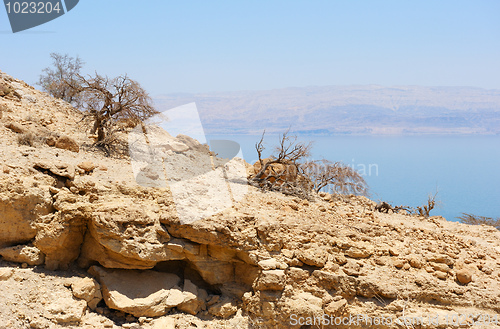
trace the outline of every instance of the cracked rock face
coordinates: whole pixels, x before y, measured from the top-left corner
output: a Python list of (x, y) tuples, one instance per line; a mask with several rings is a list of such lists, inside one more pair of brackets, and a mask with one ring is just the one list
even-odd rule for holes
[[(398, 317), (404, 314), (498, 314), (500, 310), (500, 233), (492, 227), (466, 225), (447, 221), (439, 217), (426, 218), (375, 211), (376, 203), (364, 197), (321, 195), (308, 201), (272, 192), (266, 193), (245, 185), (245, 192), (238, 191), (243, 183), (230, 177), (236, 165), (212, 156), (205, 146), (186, 136), (170, 137), (171, 143), (163, 145), (162, 154), (180, 153), (187, 169), (177, 172), (179, 176), (219, 169), (217, 177), (224, 173), (234, 197), (224, 198), (226, 207), (209, 206), (214, 194), (199, 200), (189, 197), (189, 184), (179, 184), (175, 196), (167, 184), (155, 184), (165, 172), (147, 164), (135, 170), (129, 158), (110, 157), (82, 146), (89, 143), (87, 133), (79, 123), (82, 114), (61, 101), (55, 100), (0, 72), (2, 91), (0, 95), (0, 157), (4, 163), (0, 175), (0, 293), (0, 323), (9, 323), (15, 328), (45, 328), (55, 324), (90, 328), (117, 327), (107, 316), (131, 316), (143, 328), (158, 328), (183, 323), (187, 327), (192, 323), (201, 328), (212, 326), (205, 319), (229, 327), (300, 328), (290, 324), (290, 316), (357, 315)], [(48, 139), (68, 135), (79, 148), (60, 149), (49, 144), (19, 145), (17, 137), (27, 131)], [(194, 221), (184, 221), (179, 215), (190, 205), (201, 212), (193, 214)], [(211, 187), (198, 180), (194, 189), (201, 193)], [(176, 181), (176, 167), (167, 162), (171, 181)], [(20, 263), (35, 268), (21, 269), (8, 262)], [(74, 266), (79, 266), (83, 274), (73, 275)], [(204, 161), (196, 160), (197, 153), (204, 153)], [(183, 203), (176, 202), (176, 197), (182, 197)], [(204, 167), (196, 168), (199, 161)]]

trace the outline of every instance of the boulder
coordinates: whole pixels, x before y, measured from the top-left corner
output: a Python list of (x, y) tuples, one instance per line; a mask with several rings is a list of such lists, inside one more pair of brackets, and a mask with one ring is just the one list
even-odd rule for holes
[(40, 252), (38, 248), (32, 246), (20, 245), (9, 247), (0, 249), (0, 254), (5, 260), (13, 262), (21, 263), (25, 263), (32, 266), (44, 264), (44, 254)]
[(150, 270), (143, 271), (135, 270), (105, 269), (98, 266), (93, 266), (89, 269), (89, 273), (95, 276), (101, 285), (104, 301), (108, 307), (114, 309), (125, 312), (137, 317), (155, 317), (164, 315), (171, 308), (183, 303), (184, 301), (184, 296), (178, 287), (180, 279), (177, 275), (169, 273), (158, 272)]
[(471, 282), (472, 280), (472, 272), (468, 269), (463, 268), (458, 270), (457, 269), (456, 276), (457, 281), (461, 283), (462, 284), (467, 284)]
[(75, 170), (73, 165), (60, 162), (56, 162), (52, 163), (45, 161), (38, 161), (33, 165), (33, 169), (34, 168), (41, 171), (46, 170), (52, 174), (58, 177), (67, 178), (73, 180), (75, 176)]
[(308, 265), (318, 267), (324, 267), (328, 259), (328, 255), (327, 251), (321, 248), (317, 247), (313, 247), (306, 249), (300, 249), (295, 252), (296, 256), (299, 260)]
[[(170, 237), (168, 233), (159, 221), (160, 212), (158, 203), (148, 200), (144, 200), (138, 204), (137, 200), (129, 198), (104, 200), (92, 208), (88, 228), (79, 261), (82, 265), (97, 262), (106, 267), (129, 269), (149, 269), (153, 267), (159, 262), (171, 260), (177, 260), (185, 258), (182, 251), (172, 250), (168, 244)], [(134, 193), (133, 189), (130, 193)]]
[(352, 258), (366, 258), (371, 256), (374, 252), (374, 248), (371, 244), (365, 243), (360, 243), (362, 242), (358, 243), (355, 243), (357, 244), (351, 246), (346, 250), (345, 251), (345, 255)]
[(32, 187), (26, 189), (21, 181), (8, 179), (0, 182), (0, 248), (15, 245), (28, 243), (34, 238), (37, 232), (33, 224), (42, 216), (46, 215), (52, 211), (52, 197), (48, 190)]
[(258, 279), (254, 284), (254, 290), (283, 290), (286, 282), (286, 278), (284, 270), (266, 270), (268, 271), (263, 271)]
[[(41, 217), (39, 221), (35, 224), (37, 229), (37, 233), (33, 244), (45, 254), (45, 264), (48, 269), (64, 269), (68, 268), (69, 264), (78, 258), (85, 231), (86, 218), (78, 214), (78, 205), (77, 203), (75, 212), (69, 211), (60, 211)], [(61, 203), (58, 207), (64, 207)]]
[(68, 136), (63, 135), (58, 138), (55, 143), (55, 147), (62, 149), (63, 149), (78, 153), (79, 151), (79, 146), (76, 141), (72, 138)]
[(20, 133), (25, 133), (26, 131), (26, 129), (20, 124), (15, 122), (11, 122), (7, 124), (6, 123), (5, 127), (13, 131), (13, 132)]
[(213, 315), (222, 318), (227, 318), (233, 315), (237, 312), (237, 308), (233, 301), (226, 297), (212, 305), (208, 308), (208, 312)]
[(187, 278), (184, 282), (183, 291), (183, 302), (176, 307), (180, 311), (194, 315), (196, 315), (201, 309), (205, 307), (205, 303), (204, 296), (206, 293), (201, 292), (196, 285), (189, 280)]
[(334, 316), (341, 314), (347, 305), (347, 300), (343, 298), (342, 299), (335, 301), (330, 302), (325, 308), (324, 310), (327, 315)]
[(91, 172), (96, 168), (97, 168), (97, 165), (96, 165), (90, 161), (85, 161), (78, 164), (77, 167), (81, 169), (86, 173)]
[(87, 304), (90, 309), (95, 310), (96, 306), (102, 299), (101, 288), (99, 284), (95, 279), (86, 277), (87, 278), (80, 278), (71, 284), (71, 287), (73, 294), (76, 298), (86, 300)]

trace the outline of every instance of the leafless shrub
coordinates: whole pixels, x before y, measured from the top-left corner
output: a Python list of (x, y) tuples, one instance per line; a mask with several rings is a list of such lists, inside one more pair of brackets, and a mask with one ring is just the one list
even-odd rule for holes
[(77, 107), (84, 112), (84, 120), (89, 121), (92, 127), (89, 132), (96, 137), (94, 145), (105, 150), (109, 155), (115, 145), (119, 142), (118, 133), (123, 131), (145, 120), (158, 112), (153, 108), (151, 99), (145, 90), (141, 87), (139, 83), (127, 77), (126, 75), (117, 77), (112, 79), (95, 73), (95, 76), (85, 77), (78, 75), (74, 82), (69, 81), (65, 82), (79, 94)]
[(51, 53), (50, 56), (53, 60), (52, 67), (45, 68), (40, 76), (37, 84), (41, 86), (42, 89), (54, 97), (71, 103), (77, 100), (78, 96), (78, 91), (68, 85), (65, 81), (75, 84), (75, 80), (81, 69), (84, 63), (78, 56), (76, 58), (72, 57), (67, 54), (64, 55), (56, 53)]
[(438, 192), (433, 195), (428, 196), (427, 204), (422, 205), (415, 208), (408, 206), (393, 206), (387, 202), (383, 201), (384, 202), (379, 202), (375, 208), (376, 211), (388, 213), (390, 211), (397, 213), (403, 212), (408, 215), (416, 215), (426, 217), (426, 218), (430, 216), (430, 212), (434, 209), (437, 204), (436, 196)]
[(425, 205), (419, 206), (416, 208), (416, 212), (418, 215), (426, 217), (426, 218), (430, 216), (430, 211), (434, 209), (436, 205), (436, 200), (437, 192), (433, 195), (429, 195), (428, 197), (427, 204)]
[(324, 160), (309, 161), (300, 166), (302, 175), (310, 180), (314, 191), (318, 193), (322, 190), (326, 190), (333, 194), (343, 194), (368, 195), (368, 187), (363, 177), (355, 170), (351, 167), (341, 162), (333, 162), (322, 159)]
[(263, 144), (265, 132), (263, 134), (260, 141), (255, 145), (259, 160), (258, 172), (249, 178), (249, 184), (259, 187), (265, 190), (272, 190), (279, 191), (285, 194), (295, 195), (304, 198), (308, 197), (311, 186), (308, 179), (299, 174), (299, 169), (302, 160), (310, 155), (311, 144), (306, 144), (301, 142), (297, 142), (297, 136), (289, 136), (289, 129), (280, 136), (279, 144), (275, 149), (274, 154), (269, 158), (263, 160), (262, 155), (264, 148)]
[(36, 147), (36, 146), (44, 143), (45, 139), (42, 137), (30, 132), (26, 132), (28, 133), (23, 133), (19, 134), (17, 139), (18, 143), (18, 145), (23, 145), (32, 147)]
[(297, 141), (297, 136), (290, 136), (288, 129), (284, 134), (280, 136), (279, 145), (275, 148), (275, 152), (270, 158), (262, 159), (264, 133), (260, 141), (255, 145), (259, 160), (255, 168), (257, 172), (249, 178), (250, 184), (261, 188), (265, 190), (272, 190), (279, 191), (285, 194), (295, 195), (304, 198), (310, 198), (310, 191), (318, 192), (325, 189), (334, 194), (346, 194), (367, 195), (368, 188), (366, 183), (362, 176), (352, 168), (340, 162), (331, 162), (326, 160), (312, 161), (305, 161), (310, 154), (311, 144), (307, 144)]
[(500, 230), (500, 218), (495, 219), (491, 217), (480, 216), (466, 213), (462, 213), (462, 215), (456, 218), (460, 219), (460, 222), (463, 223), (471, 225), (483, 225), (481, 224), (492, 226), (499, 230)]

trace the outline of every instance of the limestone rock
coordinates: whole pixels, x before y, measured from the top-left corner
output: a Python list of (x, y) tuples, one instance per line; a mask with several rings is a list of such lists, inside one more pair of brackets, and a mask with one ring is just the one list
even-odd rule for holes
[[(182, 293), (179, 299), (175, 296), (179, 289), (173, 288), (180, 283), (180, 278), (174, 274), (151, 271), (125, 270), (109, 270), (96, 266), (92, 266), (88, 271), (97, 278), (102, 287), (103, 297), (105, 302), (108, 307), (128, 313), (138, 317), (144, 316), (149, 317), (154, 317), (163, 315), (171, 308), (180, 304), (184, 301)], [(171, 290), (178, 290), (172, 293)]]
[(176, 306), (178, 310), (184, 312), (194, 315), (196, 315), (201, 309), (205, 307), (205, 301), (203, 297), (204, 294), (200, 292), (197, 286), (190, 281), (187, 278), (184, 282), (183, 291), (183, 302)]
[(53, 163), (45, 161), (38, 161), (32, 166), (36, 169), (41, 170), (46, 170), (56, 176), (68, 178), (68, 179), (73, 180), (75, 176), (75, 170), (73, 166), (73, 165), (65, 163), (59, 162), (55, 162)]
[(456, 275), (457, 280), (462, 284), (467, 284), (471, 282), (472, 280), (472, 272), (468, 269), (465, 268), (457, 270)]
[(80, 278), (71, 284), (71, 288), (74, 296), (77, 298), (82, 299), (86, 301), (88, 306), (93, 310), (95, 310), (96, 306), (102, 299), (101, 288), (99, 284), (95, 279), (86, 277), (87, 278)]
[(277, 260), (273, 258), (268, 258), (270, 259), (261, 260), (263, 261), (258, 262), (258, 265), (261, 269), (266, 270), (282, 269), (284, 270), (289, 267), (288, 266), (288, 265), (277, 261)]
[(11, 122), (7, 124), (6, 123), (5, 127), (8, 128), (13, 131), (17, 133), (22, 133), (26, 132), (26, 129), (20, 124), (15, 122)]
[(104, 200), (93, 207), (88, 226), (88, 230), (83, 244), (80, 262), (86, 264), (96, 261), (105, 267), (136, 269), (146, 269), (154, 267), (159, 262), (186, 258), (183, 254), (169, 248), (167, 244), (170, 239), (168, 232), (161, 225), (159, 219), (160, 213), (158, 203), (149, 201), (143, 201), (137, 205), (130, 198), (120, 200)]
[(45, 261), (46, 267), (50, 269), (67, 268), (72, 261), (76, 260), (80, 252), (80, 248), (83, 240), (83, 235), (86, 222), (85, 218), (71, 212), (72, 211), (64, 212), (58, 211), (58, 212), (47, 215), (40, 218), (36, 225), (38, 231), (35, 238), (34, 245), (45, 254)]
[(77, 167), (83, 170), (88, 173), (88, 172), (92, 172), (96, 167), (97, 169), (97, 165), (90, 161), (85, 161), (78, 164)]
[(342, 298), (342, 299), (335, 301), (330, 302), (325, 308), (324, 310), (326, 314), (335, 316), (341, 314), (342, 312), (345, 308), (347, 304), (347, 300), (346, 300)]
[(40, 265), (44, 263), (45, 258), (43, 253), (41, 253), (39, 249), (35, 247), (23, 245), (16, 245), (18, 246), (8, 247), (0, 249), (0, 254), (5, 260), (13, 262), (21, 263), (25, 263), (32, 266), (36, 265)]
[(306, 249), (301, 249), (296, 251), (296, 255), (299, 260), (308, 265), (318, 267), (324, 267), (328, 259), (328, 253), (324, 249), (317, 247), (314, 247)]
[(63, 135), (58, 138), (55, 143), (55, 147), (62, 149), (63, 149), (78, 153), (79, 151), (79, 146), (76, 141), (72, 138), (68, 136)]
[(36, 234), (36, 230), (33, 224), (37, 221), (40, 216), (46, 215), (52, 211), (52, 198), (48, 190), (37, 188), (26, 188), (20, 181), (6, 180), (0, 180), (0, 247), (4, 247), (9, 246), (26, 243), (32, 240)]
[(222, 318), (227, 318), (233, 315), (237, 312), (237, 308), (233, 301), (231, 299), (227, 298), (223, 298), (223, 299), (216, 303), (212, 305), (208, 308), (208, 312), (213, 315)]
[(260, 276), (254, 285), (254, 290), (283, 290), (285, 283), (286, 278), (284, 270), (267, 270), (262, 272)]
[(285, 313), (289, 315), (295, 314), (298, 317), (310, 317), (319, 316), (323, 313), (322, 306), (322, 299), (315, 296), (310, 293), (306, 292), (300, 292), (290, 298), (286, 299)]
[(9, 279), (12, 275), (14, 271), (10, 268), (0, 268), (0, 281), (4, 281)]
[(352, 246), (351, 246), (345, 251), (345, 255), (352, 258), (366, 258), (371, 256), (374, 252), (374, 248), (371, 244), (365, 243), (358, 243)]

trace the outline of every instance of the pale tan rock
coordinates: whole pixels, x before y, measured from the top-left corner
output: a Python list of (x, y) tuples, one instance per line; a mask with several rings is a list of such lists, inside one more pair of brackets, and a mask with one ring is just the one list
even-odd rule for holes
[(282, 269), (284, 270), (288, 268), (288, 265), (284, 263), (280, 262), (273, 258), (268, 258), (270, 259), (263, 260), (258, 263), (259, 267), (264, 270)]
[(13, 269), (9, 268), (0, 268), (0, 281), (8, 280), (12, 275), (14, 273)]
[(49, 214), (52, 208), (52, 197), (47, 189), (43, 189), (35, 187), (27, 189), (19, 180), (2, 179), (0, 183), (0, 248), (3, 247), (26, 243), (32, 240), (36, 234), (36, 230), (33, 224), (36, 222), (39, 217)]
[(454, 264), (454, 260), (449, 256), (444, 254), (431, 254), (426, 257), (427, 259), (427, 261), (437, 263), (443, 263), (449, 266)]
[(6, 123), (5, 127), (8, 128), (13, 131), (17, 133), (22, 133), (26, 132), (26, 129), (20, 124), (15, 122), (11, 122), (7, 124)]
[(395, 247), (391, 247), (390, 249), (389, 247), (389, 252), (391, 256), (398, 256), (400, 255), (400, 251), (396, 248)]
[(322, 299), (315, 296), (310, 293), (306, 292), (300, 292), (290, 298), (286, 299), (286, 313), (290, 314), (294, 314), (300, 317), (308, 317), (319, 316), (322, 312)]
[(348, 261), (342, 268), (343, 271), (348, 275), (354, 276), (358, 276), (360, 273), (361, 268), (359, 264), (353, 261)]
[(88, 172), (92, 172), (96, 167), (97, 169), (97, 165), (90, 161), (85, 161), (78, 164), (77, 167), (83, 170), (88, 173)]
[(410, 265), (415, 268), (419, 269), (423, 267), (423, 263), (420, 257), (414, 256), (412, 256), (409, 261)]
[(13, 262), (21, 263), (25, 263), (31, 266), (39, 265), (43, 264), (45, 259), (45, 254), (41, 253), (39, 249), (35, 247), (23, 245), (17, 245), (19, 246), (8, 247), (0, 249), (0, 254), (5, 260)]
[(405, 260), (398, 258), (393, 260), (393, 265), (397, 268), (402, 268), (404, 266), (405, 262)]
[(430, 263), (430, 264), (433, 268), (435, 271), (439, 271), (444, 272), (446, 273), (450, 271), (450, 270), (449, 266), (444, 263)]
[(79, 278), (71, 284), (71, 287), (73, 294), (76, 298), (86, 300), (87, 304), (90, 309), (95, 310), (96, 306), (102, 299), (101, 287), (100, 286), (95, 279), (86, 277), (87, 278)]
[[(48, 269), (64, 269), (68, 267), (70, 263), (77, 259), (80, 252), (80, 248), (83, 241), (83, 235), (85, 224), (85, 219), (79, 216), (74, 216), (69, 209), (68, 211), (53, 213), (43, 217), (36, 225), (38, 231), (33, 244), (45, 254), (45, 264)], [(58, 193), (62, 200), (65, 194)], [(61, 204), (61, 210), (65, 207)]]
[(445, 280), (446, 279), (448, 275), (447, 272), (442, 271), (438, 270), (437, 269), (434, 273), (435, 276), (442, 280)]
[(317, 247), (311, 247), (313, 248), (302, 249), (296, 250), (295, 254), (298, 259), (305, 264), (312, 266), (319, 267), (324, 267), (328, 259), (328, 253), (324, 249)]
[(175, 329), (176, 327), (175, 320), (172, 318), (167, 317), (163, 317), (161, 318), (155, 319), (152, 324), (152, 329)]
[(325, 308), (324, 310), (326, 314), (335, 316), (341, 314), (347, 305), (347, 300), (346, 300), (342, 298), (341, 300), (335, 301), (330, 302)]
[(177, 309), (180, 311), (195, 315), (204, 307), (205, 303), (199, 291), (197, 286), (187, 279), (185, 279), (183, 289), (183, 301), (177, 305)]
[(72, 138), (68, 136), (63, 135), (58, 138), (55, 143), (55, 147), (58, 148), (67, 150), (78, 153), (80, 149), (78, 143)]
[(374, 249), (373, 245), (366, 243), (358, 243), (352, 246), (351, 246), (346, 250), (345, 251), (345, 255), (352, 258), (365, 258), (369, 257), (374, 253)]
[(457, 270), (456, 275), (456, 279), (462, 284), (467, 284), (471, 282), (473, 277), (472, 276), (472, 271), (468, 269), (464, 268), (462, 269)]
[(238, 310), (236, 306), (232, 300), (227, 298), (223, 298), (218, 302), (212, 305), (208, 308), (208, 312), (213, 315), (222, 318), (227, 318), (235, 314)]
[(75, 170), (73, 165), (61, 162), (53, 162), (53, 163), (46, 161), (38, 161), (32, 166), (36, 169), (42, 170), (46, 170), (50, 172), (54, 175), (67, 178), (71, 180), (73, 180), (75, 176)]
[(286, 278), (284, 270), (269, 270), (265, 271), (262, 271), (260, 276), (254, 285), (254, 290), (282, 290), (285, 285), (285, 280)]
[[(142, 316), (153, 317), (164, 315), (169, 309), (183, 302), (182, 290), (180, 293), (181, 299), (173, 298), (179, 290), (174, 288), (180, 281), (179, 277), (173, 274), (150, 271), (122, 270), (109, 270), (96, 266), (89, 268), (89, 272), (96, 277), (101, 285), (103, 294), (103, 298), (108, 307), (128, 313), (138, 317)], [(174, 305), (174, 300), (179, 303)], [(171, 290), (174, 290), (171, 297)]]

